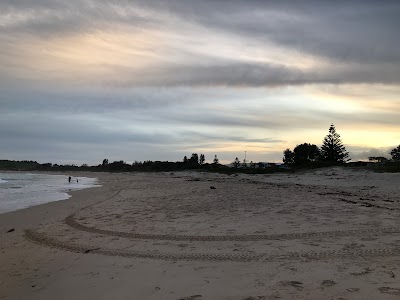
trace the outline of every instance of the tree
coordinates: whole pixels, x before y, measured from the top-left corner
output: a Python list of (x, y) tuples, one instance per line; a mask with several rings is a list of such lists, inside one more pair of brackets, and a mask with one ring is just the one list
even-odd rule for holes
[(198, 154), (196, 153), (192, 153), (190, 160), (191, 164), (192, 163), (198, 164), (199, 160)]
[(320, 153), (321, 160), (334, 163), (344, 163), (348, 161), (349, 154), (346, 150), (345, 146), (343, 145), (339, 135), (336, 131), (335, 126), (332, 124), (329, 129), (329, 134), (324, 138)]
[(238, 158), (237, 156), (233, 162), (234, 167), (237, 168), (240, 166), (240, 162)]
[(205, 155), (204, 154), (200, 154), (199, 163), (200, 165), (204, 164), (205, 160)]
[(294, 163), (298, 165), (302, 164), (316, 160), (319, 156), (320, 153), (318, 148), (316, 145), (307, 143), (302, 143), (304, 144), (297, 145), (294, 149), (293, 151), (294, 155)]
[(243, 168), (247, 168), (247, 163), (245, 159), (244, 158), (242, 165)]
[(102, 166), (105, 166), (109, 164), (109, 163), (108, 159), (104, 159), (102, 163)]
[(392, 157), (392, 160), (399, 161), (400, 159), (400, 145), (396, 148), (392, 149), (390, 153)]
[(132, 166), (134, 167), (138, 167), (143, 165), (143, 163), (139, 161), (137, 161), (135, 160), (133, 164), (132, 162)]
[(217, 156), (216, 154), (213, 160), (213, 164), (216, 164), (214, 165), (219, 164), (219, 158), (218, 160)]
[(283, 160), (284, 164), (288, 165), (289, 164), (293, 164), (294, 162), (294, 152), (292, 151), (288, 148), (283, 152), (284, 155)]

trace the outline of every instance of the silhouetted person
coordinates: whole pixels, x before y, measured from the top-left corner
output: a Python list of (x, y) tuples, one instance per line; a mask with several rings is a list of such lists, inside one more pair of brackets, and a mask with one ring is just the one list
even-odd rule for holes
[(78, 179), (76, 181), (78, 184)]
[(71, 181), (71, 176), (69, 176), (68, 181), (69, 179), (69, 184)]

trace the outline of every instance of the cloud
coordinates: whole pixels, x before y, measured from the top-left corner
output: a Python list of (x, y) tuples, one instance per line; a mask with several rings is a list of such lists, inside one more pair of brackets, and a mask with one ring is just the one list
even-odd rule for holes
[(322, 84), (345, 84), (378, 83), (395, 84), (400, 83), (400, 69), (396, 66), (363, 66), (345, 69), (332, 67), (328, 70), (324, 69), (318, 71), (314, 70), (306, 71), (288, 67), (257, 63), (223, 63), (219, 62), (209, 66), (181, 65), (163, 65), (152, 68), (147, 68), (140, 72), (140, 76), (126, 68), (117, 67), (112, 72), (116, 74), (125, 74), (120, 78), (108, 81), (108, 85), (124, 87), (147, 86), (223, 86), (250, 87), (269, 87), (293, 85)]
[(364, 161), (368, 160), (369, 157), (385, 157), (389, 159), (391, 158), (390, 151), (390, 150), (394, 148), (395, 147), (385, 148), (387, 147), (381, 148), (372, 148), (366, 151), (365, 148), (357, 147), (349, 147), (350, 152), (349, 152), (351, 160), (353, 161), (357, 161), (361, 160)]
[(180, 159), (189, 152), (202, 151), (210, 157), (217, 151), (220, 159), (230, 161), (247, 149), (254, 160), (281, 160), (282, 150), (302, 142), (320, 143), (331, 122), (336, 123), (344, 141), (363, 148), (354, 150), (354, 156), (370, 148), (390, 145), (398, 140), (400, 61), (398, 32), (400, 5), (397, 1), (334, 1), (221, 1), (217, 0), (189, 1), (169, 0), (105, 1), (83, 0), (62, 1), (56, 0), (2, 0), (0, 5), (0, 137), (2, 141), (1, 156), (8, 157), (72, 160), (78, 155), (82, 162), (97, 162), (106, 157), (110, 159)]
[(218, 31), (230, 32), (239, 38), (246, 37), (267, 42), (271, 40), (280, 45), (340, 61), (365, 63), (388, 62), (399, 61), (400, 55), (396, 50), (400, 43), (396, 36), (395, 28), (400, 25), (400, 21), (398, 17), (400, 6), (397, 1), (386, 1), (382, 5), (372, 1), (338, 1), (334, 2), (304, 1), (294, 3), (290, 1), (234, 1), (227, 5), (222, 1), (201, 1), (201, 3), (191, 3), (179, 1), (169, 1), (169, 4), (162, 7), (172, 13), (208, 28), (210, 27)]
[(233, 1), (228, 4), (223, 1), (122, 1), (100, 1), (76, 0), (71, 2), (53, 1), (3, 1), (0, 5), (0, 39), (2, 46), (0, 53), (0, 76), (9, 81), (25, 80), (39, 84), (105, 85), (125, 87), (152, 86), (256, 86), (299, 85), (314, 83), (375, 83), (396, 84), (400, 82), (400, 55), (397, 50), (400, 46), (396, 30), (400, 25), (399, 19), (400, 5), (390, 0), (381, 5), (371, 1), (330, 2), (304, 1), (295, 4), (286, 2), (264, 1)]

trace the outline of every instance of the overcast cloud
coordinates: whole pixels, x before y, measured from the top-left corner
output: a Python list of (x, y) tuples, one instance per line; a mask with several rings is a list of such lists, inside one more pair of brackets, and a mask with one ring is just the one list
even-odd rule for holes
[(131, 160), (179, 160), (193, 152), (203, 152), (210, 161), (216, 153), (225, 163), (247, 152), (250, 159), (257, 161), (280, 161), (284, 149), (303, 142), (320, 144), (331, 123), (335, 123), (354, 159), (362, 159), (373, 153), (383, 153), (400, 142), (400, 58), (398, 32), (400, 25), (400, 3), (396, 1), (172, 1), (93, 1), (2, 0), (0, 6), (0, 159), (31, 159), (67, 163), (99, 163), (103, 158)]

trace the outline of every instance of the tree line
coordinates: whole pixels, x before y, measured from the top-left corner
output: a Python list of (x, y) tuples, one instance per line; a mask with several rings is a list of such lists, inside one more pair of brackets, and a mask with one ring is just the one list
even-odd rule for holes
[[(296, 146), (293, 150), (289, 149), (284, 150), (283, 155), (283, 162), (288, 165), (299, 166), (309, 165), (313, 163), (316, 164), (321, 163), (327, 165), (334, 165), (343, 164), (349, 161), (349, 154), (342, 142), (340, 136), (337, 132), (333, 123), (329, 128), (329, 132), (325, 137), (320, 148), (316, 144), (304, 143)], [(389, 152), (392, 157), (392, 162), (400, 161), (400, 145)], [(374, 162), (385, 162), (389, 160), (384, 157), (369, 157), (369, 161)]]
[(121, 160), (111, 162), (107, 159), (104, 159), (101, 164), (93, 166), (88, 166), (86, 163), (79, 166), (72, 164), (68, 164), (64, 165), (60, 164), (45, 163), (41, 164), (36, 161), (30, 161), (24, 160), (20, 161), (10, 160), (0, 160), (0, 170), (31, 171), (37, 170), (40, 171), (100, 171), (119, 172), (142, 171), (174, 171), (194, 169), (215, 170), (226, 168), (227, 167), (220, 164), (216, 154), (211, 164), (205, 163), (205, 155), (201, 154), (193, 153), (189, 159), (185, 155), (183, 161), (172, 162), (168, 161), (155, 161), (147, 160), (142, 162), (136, 161), (131, 164)]
[[(71, 164), (63, 165), (48, 163), (41, 164), (35, 161), (26, 161), (0, 160), (0, 170), (19, 170), (30, 171), (34, 170), (55, 171), (101, 171), (118, 172), (141, 171), (173, 171), (197, 169), (230, 173), (239, 171), (220, 164), (216, 154), (211, 163), (205, 163), (206, 159), (204, 154), (192, 153), (190, 157), (184, 156), (183, 160), (175, 162), (163, 161), (151, 161), (149, 160), (141, 162), (136, 161), (130, 164), (122, 160), (110, 162), (105, 158), (102, 163), (96, 166), (89, 166), (85, 164), (79, 166)], [(298, 145), (292, 150), (288, 148), (283, 153), (283, 161), (285, 165), (296, 168), (306, 167), (311, 165), (314, 167), (343, 164), (349, 161), (349, 154), (342, 142), (340, 136), (336, 131), (336, 127), (332, 124), (329, 129), (329, 133), (324, 137), (321, 148), (314, 144), (306, 143)], [(236, 157), (232, 164), (238, 170), (240, 166), (240, 172), (257, 173), (269, 173), (279, 171), (285, 171), (274, 167), (269, 168), (266, 170), (256, 169), (256, 163), (251, 162), (249, 163), (243, 159), (243, 163)], [(400, 145), (390, 151), (393, 162), (400, 162)], [(384, 157), (368, 157), (371, 162), (384, 162), (388, 160)], [(390, 170), (399, 171), (400, 167), (391, 163)]]
[(308, 164), (312, 162), (323, 162), (331, 164), (342, 164), (346, 163), (349, 159), (349, 154), (346, 149), (341, 140), (340, 136), (337, 132), (333, 123), (329, 128), (329, 132), (324, 138), (320, 149), (317, 145), (308, 143), (304, 143), (296, 146), (293, 151), (290, 149), (286, 149), (283, 153), (283, 162), (288, 165), (301, 165)]

